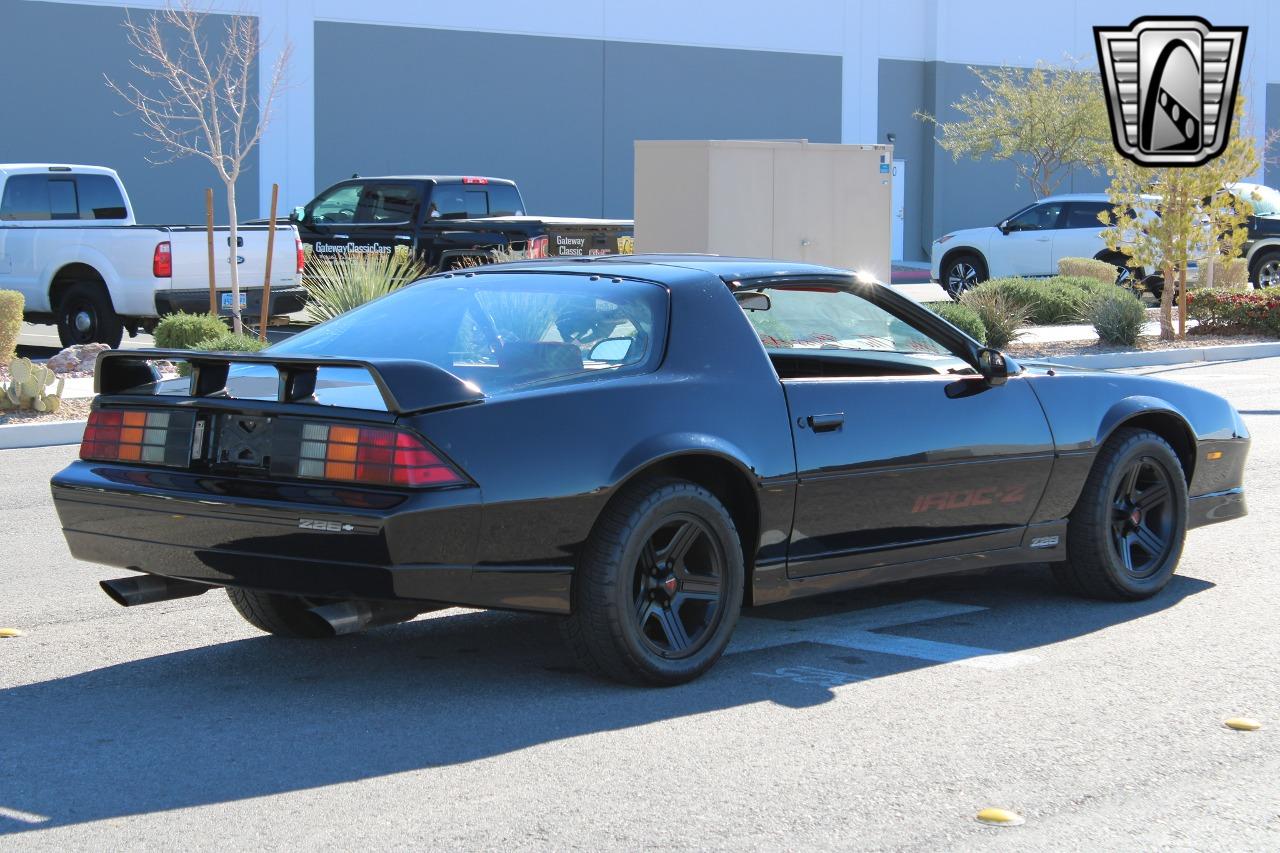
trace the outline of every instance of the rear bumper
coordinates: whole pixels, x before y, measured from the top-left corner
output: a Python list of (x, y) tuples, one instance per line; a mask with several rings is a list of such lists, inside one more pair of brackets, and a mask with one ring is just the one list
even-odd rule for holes
[[(413, 601), (567, 614), (572, 571), (570, 566), (472, 566), (480, 515), (477, 488), (411, 493), (393, 493), (229, 480), (170, 471), (76, 462), (52, 479), (53, 498), (71, 553), (78, 559), (156, 575), (300, 596)], [(300, 496), (319, 499), (308, 503), (281, 500)]]
[(1247, 516), (1247, 506), (1243, 487), (1223, 491), (1191, 497), (1188, 502), (1188, 529)]
[[(209, 293), (207, 289), (193, 290), (174, 290), (157, 292), (155, 296), (157, 316), (164, 316), (182, 311), (189, 313), (207, 313), (209, 304)], [(268, 309), (268, 316), (281, 316), (301, 311), (306, 302), (306, 291), (303, 287), (271, 288)], [(259, 316), (261, 312), (262, 287), (244, 287), (241, 291), (246, 300), (246, 306), (241, 311), (250, 316)], [(229, 294), (230, 290), (218, 290), (219, 314), (229, 317), (230, 311), (221, 307), (223, 294)]]

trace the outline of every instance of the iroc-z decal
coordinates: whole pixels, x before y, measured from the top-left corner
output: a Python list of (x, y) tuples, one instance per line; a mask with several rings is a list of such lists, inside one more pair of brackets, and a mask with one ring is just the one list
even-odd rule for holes
[(911, 512), (916, 513), (964, 509), (971, 507), (991, 505), (996, 503), (1007, 504), (1020, 503), (1026, 499), (1026, 487), (1020, 483), (1006, 487), (990, 486), (920, 495), (915, 499)]

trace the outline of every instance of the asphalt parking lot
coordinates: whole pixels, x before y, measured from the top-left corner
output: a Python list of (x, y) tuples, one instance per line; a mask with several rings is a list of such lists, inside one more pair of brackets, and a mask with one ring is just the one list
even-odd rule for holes
[[(1280, 359), (1141, 370), (1215, 390), (1240, 407), (1254, 438), (1247, 478), (1251, 516), (1191, 533), (1175, 582), (1155, 600), (1127, 605), (1081, 601), (1057, 591), (1045, 566), (1026, 566), (821, 598), (748, 613), (727, 656), (704, 680), (671, 690), (633, 689), (591, 680), (574, 669), (548, 617), (456, 610), (330, 642), (285, 641), (259, 635), (239, 618), (221, 593), (126, 610), (103, 596), (95, 581), (122, 573), (73, 561), (62, 541), (45, 482), (76, 453), (73, 447), (0, 452), (0, 554), (0, 625), (21, 628), (26, 636), (0, 641), (0, 849), (432, 847), (634, 849), (639, 847), (949, 849), (1280, 849), (1280, 575), (1271, 521), (1280, 509)], [(1018, 828), (980, 826), (972, 816), (986, 805), (1012, 809), (1027, 818)], [(1258, 717), (1265, 726), (1252, 734), (1230, 731), (1221, 722), (1231, 716)]]

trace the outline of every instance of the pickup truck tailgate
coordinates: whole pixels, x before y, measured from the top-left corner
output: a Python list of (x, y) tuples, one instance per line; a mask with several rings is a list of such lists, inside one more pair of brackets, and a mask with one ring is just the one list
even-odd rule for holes
[[(169, 228), (173, 271), (169, 289), (176, 291), (189, 290), (208, 290), (208, 261), (207, 234), (204, 228)], [(268, 231), (267, 226), (239, 226), (238, 231), (237, 265), (239, 270), (239, 283), (242, 288), (261, 288), (264, 280)], [(297, 283), (298, 273), (297, 234), (294, 226), (286, 224), (276, 229), (271, 276), (271, 287), (291, 287)], [(214, 229), (215, 278), (218, 289), (229, 289), (231, 285), (229, 255), (229, 229), (223, 227)]]

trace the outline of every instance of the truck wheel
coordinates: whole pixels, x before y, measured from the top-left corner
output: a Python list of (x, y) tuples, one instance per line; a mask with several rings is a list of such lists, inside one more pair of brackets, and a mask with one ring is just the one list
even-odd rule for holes
[(706, 489), (688, 481), (664, 479), (638, 483), (616, 497), (604, 511), (586, 545), (573, 585), (572, 615), (562, 621), (562, 634), (585, 670), (632, 684), (673, 685), (690, 681), (707, 671), (723, 652), (735, 627), (742, 601), (744, 577), (742, 549), (733, 521), (720, 501)]
[(270, 593), (227, 586), (226, 591), (232, 604), (244, 619), (259, 630), (279, 636), (294, 638), (328, 638), (333, 636), (333, 632), (322, 619), (308, 610), (324, 602), (311, 600), (296, 596)]
[(1272, 250), (1259, 252), (1252, 262), (1250, 270), (1250, 280), (1260, 289), (1280, 285), (1280, 252)]
[(1123, 428), (1116, 431), (1101, 448), (1078, 501), (1068, 520), (1067, 561), (1053, 566), (1058, 579), (1071, 591), (1088, 597), (1111, 600), (1134, 600), (1152, 597), (1169, 583), (1179, 560), (1187, 527), (1187, 491), (1183, 470), (1177, 455), (1161, 437), (1145, 429)]
[(64, 294), (57, 307), (57, 322), (59, 337), (63, 347), (89, 343), (104, 343), (113, 348), (119, 347), (124, 331), (122, 320), (115, 312), (109, 296), (103, 287), (82, 283), (78, 283), (71, 286)]

